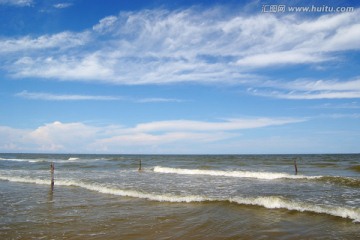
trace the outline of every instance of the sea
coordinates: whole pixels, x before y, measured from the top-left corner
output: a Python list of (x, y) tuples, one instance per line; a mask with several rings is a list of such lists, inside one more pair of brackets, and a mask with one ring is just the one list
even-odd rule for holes
[[(360, 239), (360, 154), (275, 155), (123, 155), (57, 154), (9, 154), (1, 153), (0, 158), (0, 239)], [(55, 169), (53, 175), (54, 185), (51, 187), (52, 175), (50, 168), (53, 162)]]

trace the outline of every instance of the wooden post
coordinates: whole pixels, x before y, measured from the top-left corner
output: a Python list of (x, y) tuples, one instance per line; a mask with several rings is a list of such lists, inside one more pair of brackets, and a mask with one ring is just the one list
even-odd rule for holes
[(295, 174), (296, 176), (298, 171), (297, 167), (296, 158), (294, 161)]
[(54, 171), (55, 169), (53, 161), (50, 166), (51, 176), (51, 189), (53, 192), (54, 186)]
[(141, 160), (140, 158), (139, 162), (139, 166), (138, 171), (142, 171)]

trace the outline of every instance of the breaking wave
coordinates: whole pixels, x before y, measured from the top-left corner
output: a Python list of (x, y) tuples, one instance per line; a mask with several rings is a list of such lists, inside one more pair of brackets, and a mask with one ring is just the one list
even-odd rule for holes
[(44, 159), (22, 159), (18, 158), (20, 159), (15, 158), (17, 159), (11, 158), (0, 158), (0, 161), (6, 161), (21, 162), (27, 162), (31, 163), (44, 162), (48, 162)]
[[(163, 194), (159, 195), (155, 194), (142, 192), (134, 190), (126, 190), (110, 187), (105, 186), (98, 184), (88, 183), (84, 183), (80, 181), (70, 180), (59, 180), (55, 181), (55, 186), (71, 186), (78, 187), (89, 190), (98, 192), (100, 193), (116, 195), (127, 197), (141, 198), (155, 201), (166, 202), (199, 202), (210, 201), (204, 197), (195, 195), (191, 196), (177, 196), (169, 194)], [(42, 179), (35, 179), (27, 177), (23, 177), (1, 176), (0, 174), (0, 180), (15, 182), (37, 184), (46, 185), (50, 185), (50, 181)]]
[(156, 166), (153, 171), (155, 172), (162, 173), (186, 174), (189, 175), (201, 175), (220, 176), (229, 177), (248, 178), (252, 178), (269, 180), (278, 179), (315, 179), (323, 177), (321, 176), (311, 176), (297, 175), (293, 175), (285, 173), (267, 172), (240, 171), (234, 171), (212, 170), (191, 169), (171, 168), (166, 167)]
[(251, 178), (267, 180), (284, 179), (297, 179), (312, 180), (320, 182), (324, 182), (334, 184), (351, 187), (360, 187), (360, 179), (348, 177), (332, 176), (313, 176), (297, 175), (293, 175), (285, 173), (267, 172), (242, 171), (232, 171), (214, 170), (192, 169), (170, 168), (166, 167), (156, 166), (153, 171), (159, 173), (183, 174), (188, 175), (200, 175), (219, 176), (228, 177), (247, 178)]
[(341, 185), (351, 187), (360, 187), (360, 179), (353, 178), (349, 177), (331, 176), (324, 176), (318, 179), (319, 181), (329, 183)]
[(287, 199), (282, 197), (274, 196), (268, 196), (266, 197), (259, 197), (249, 198), (235, 197), (230, 199), (229, 202), (234, 202), (239, 204), (261, 206), (270, 209), (286, 209), (291, 211), (308, 212), (318, 213), (322, 214), (326, 214), (343, 218), (347, 218), (351, 219), (355, 222), (360, 222), (360, 208), (348, 207), (339, 206), (323, 205), (318, 205), (304, 202), (300, 202)]
[[(350, 219), (356, 222), (360, 222), (360, 208), (342, 206), (320, 205), (304, 202), (296, 201), (277, 196), (244, 197), (218, 198), (196, 195), (186, 195), (162, 194), (150, 193), (134, 190), (127, 190), (96, 184), (84, 183), (79, 181), (69, 180), (58, 180), (54, 183), (58, 186), (73, 186), (105, 194), (119, 195), (120, 196), (138, 198), (162, 202), (184, 202), (188, 203), (197, 202), (223, 202), (234, 203), (242, 205), (250, 205), (263, 207), (269, 209), (284, 209), (292, 211), (317, 213), (322, 214), (326, 214), (338, 217)], [(49, 185), (49, 181), (42, 179), (34, 179), (25, 177), (0, 176), (0, 180), (25, 183)]]

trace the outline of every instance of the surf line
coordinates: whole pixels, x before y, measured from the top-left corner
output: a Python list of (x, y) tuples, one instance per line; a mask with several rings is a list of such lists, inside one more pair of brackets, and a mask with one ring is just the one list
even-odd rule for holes
[(159, 166), (155, 166), (153, 171), (159, 173), (181, 174), (190, 175), (199, 175), (220, 176), (227, 177), (248, 178), (252, 178), (268, 180), (281, 179), (317, 179), (323, 176), (312, 176), (296, 175), (296, 176), (285, 173), (275, 172), (264, 172), (242, 171), (236, 171), (214, 170), (191, 169), (176, 168), (172, 168)]
[[(330, 215), (352, 220), (356, 223), (360, 223), (360, 208), (356, 208), (347, 206), (341, 206), (321, 205), (305, 202), (301, 202), (277, 196), (262, 196), (252, 197), (240, 196), (219, 198), (207, 196), (195, 195), (175, 195), (170, 193), (166, 194), (158, 194), (143, 192), (136, 190), (127, 190), (94, 184), (90, 184), (79, 181), (71, 180), (59, 180), (57, 182), (59, 186), (72, 186), (81, 188), (100, 193), (107, 194), (144, 199), (152, 201), (178, 203), (182, 202), (186, 203), (219, 202), (224, 202), (233, 203), (241, 205), (250, 205), (262, 207), (269, 209), (285, 209), (290, 211), (307, 212)], [(18, 177), (2, 176), (0, 174), (0, 180), (16, 182), (39, 184), (47, 184), (47, 181), (39, 179), (35, 179)]]

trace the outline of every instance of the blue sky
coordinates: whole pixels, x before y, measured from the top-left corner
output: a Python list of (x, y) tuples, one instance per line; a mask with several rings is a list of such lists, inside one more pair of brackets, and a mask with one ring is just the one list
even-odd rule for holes
[[(350, 1), (310, 1), (305, 4), (301, 1), (165, 1), (66, 0), (62, 1), (18, 0), (0, 0), (0, 152), (99, 153), (192, 154), (325, 153), (358, 153), (360, 144), (360, 12), (358, 3)], [(331, 7), (335, 11), (291, 12), (288, 7)], [(285, 12), (262, 12), (270, 6), (285, 5)]]

